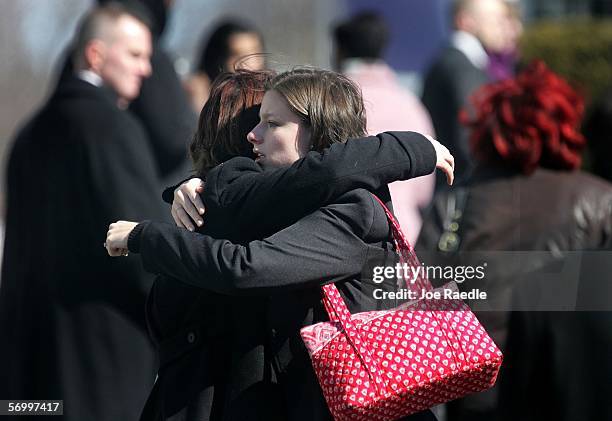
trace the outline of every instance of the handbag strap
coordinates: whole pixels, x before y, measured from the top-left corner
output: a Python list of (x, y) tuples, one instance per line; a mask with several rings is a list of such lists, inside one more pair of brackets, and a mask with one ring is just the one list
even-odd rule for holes
[[(412, 246), (406, 238), (399, 224), (391, 212), (386, 206), (376, 195), (372, 194), (373, 198), (378, 202), (385, 212), (387, 219), (391, 226), (393, 236), (396, 249), (400, 257), (400, 262), (419, 267), (420, 264)], [(351, 314), (334, 284), (328, 284), (322, 287), (324, 298), (323, 303), (330, 320), (340, 322), (344, 325), (351, 323)], [(413, 283), (406, 279), (406, 285), (409, 289), (420, 288), (429, 290), (433, 289), (432, 284), (424, 277), (424, 271), (417, 271), (417, 276)]]
[(353, 320), (344, 300), (340, 294), (335, 284), (332, 283), (322, 286), (323, 298), (323, 303), (326, 310), (331, 321), (335, 321), (340, 323), (346, 335), (348, 342), (352, 345), (363, 365), (367, 370), (379, 393), (383, 393), (386, 389), (386, 385), (377, 368), (373, 362), (374, 360), (372, 354), (366, 345), (368, 341), (364, 341), (358, 329)]
[[(398, 222), (392, 213), (380, 199), (376, 195), (372, 195), (377, 202), (381, 205), (384, 210), (391, 227), (396, 250), (400, 257), (400, 263), (408, 265), (411, 268), (419, 268), (421, 265), (415, 252), (413, 247), (406, 238)], [(407, 289), (416, 292), (419, 297), (422, 290), (431, 291), (433, 287), (425, 275), (425, 270), (423, 267), (422, 270), (410, 271), (415, 279), (404, 279)]]
[[(323, 304), (330, 320), (335, 322), (339, 322), (347, 335), (347, 339), (355, 349), (358, 356), (374, 382), (379, 392), (383, 392), (387, 389), (385, 383), (378, 369), (373, 362), (374, 360), (370, 351), (367, 346), (367, 341), (364, 341), (359, 332), (358, 328), (355, 324), (344, 300), (340, 294), (334, 283), (322, 286), (323, 300)], [(400, 262), (413, 266), (419, 267), (420, 265), (413, 248), (404, 235), (396, 219), (385, 205), (377, 196), (373, 195), (376, 200), (382, 207), (391, 226), (393, 236), (396, 249), (400, 257)], [(405, 279), (406, 285), (409, 289), (424, 289), (431, 290), (432, 286), (424, 275), (424, 271), (417, 271), (416, 279), (412, 281)]]

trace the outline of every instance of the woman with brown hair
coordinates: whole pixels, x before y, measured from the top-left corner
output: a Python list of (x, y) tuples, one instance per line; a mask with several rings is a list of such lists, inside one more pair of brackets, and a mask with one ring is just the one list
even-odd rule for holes
[[(346, 138), (362, 136), (365, 131), (365, 116), (359, 90), (347, 79), (335, 73), (309, 69), (289, 72), (270, 80), (259, 111), (260, 122), (248, 135), (258, 162), (244, 158), (230, 160), (208, 172), (204, 201), (207, 209), (201, 234), (155, 222), (111, 224), (106, 242), (111, 256), (125, 248), (140, 253), (147, 270), (173, 277), (153, 289), (149, 309), (158, 313), (165, 310), (161, 304), (175, 286), (185, 284), (186, 295), (209, 301), (189, 305), (201, 325), (194, 319), (177, 337), (172, 359), (163, 358), (161, 362), (185, 367), (171, 378), (180, 384), (183, 375), (200, 384), (196, 392), (207, 405), (200, 413), (204, 419), (330, 419), (329, 414), (298, 332), (302, 326), (324, 319), (319, 286), (335, 281), (353, 312), (385, 305), (373, 301), (371, 265), (394, 265), (396, 258), (385, 213), (366, 190), (351, 190), (356, 186), (374, 189), (383, 201), (390, 202), (386, 183), (394, 179), (421, 175), (434, 170), (437, 152), (430, 141), (418, 134), (396, 133), (361, 139), (340, 145)], [(191, 403), (167, 402), (173, 398), (166, 396), (165, 408), (157, 408), (147, 420), (188, 412)], [(210, 162), (197, 151), (207, 151), (204, 156), (215, 156), (215, 145), (193, 145), (195, 162)], [(439, 165), (452, 173), (452, 156), (434, 141), (439, 150)], [(161, 389), (169, 382), (167, 373), (161, 372), (156, 388)], [(205, 367), (198, 373), (186, 370), (185, 359), (192, 358), (191, 367)], [(195, 353), (180, 344), (186, 339), (201, 350)], [(181, 399), (197, 403), (189, 389)], [(389, 290), (396, 287), (392, 281), (376, 286)], [(197, 391), (215, 382), (208, 395)], [(195, 143), (205, 140), (196, 136)]]

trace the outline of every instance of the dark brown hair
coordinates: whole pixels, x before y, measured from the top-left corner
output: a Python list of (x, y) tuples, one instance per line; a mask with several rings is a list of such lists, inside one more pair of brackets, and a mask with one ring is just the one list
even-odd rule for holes
[(317, 69), (305, 68), (299, 68), (277, 75), (268, 85), (268, 90), (273, 90), (280, 94), (287, 102), (290, 108), (311, 130), (311, 139), (314, 150), (320, 151), (334, 143), (343, 143), (352, 138), (365, 136), (366, 130), (366, 115), (360, 88), (353, 82), (345, 76), (335, 72)]
[(247, 142), (246, 137), (248, 133), (259, 121), (259, 110), (266, 86), (275, 74), (269, 71), (258, 71), (238, 70), (234, 73), (221, 73), (214, 81), (211, 87), (211, 93), (199, 116), (198, 127), (189, 148), (190, 153), (197, 175), (203, 176), (211, 169), (217, 165), (233, 157), (240, 156), (252, 157), (252, 146)]
[(210, 80), (214, 80), (222, 71), (232, 71), (235, 69), (225, 69), (225, 64), (230, 54), (230, 40), (232, 36), (242, 34), (251, 34), (257, 37), (263, 49), (263, 38), (261, 34), (255, 27), (243, 22), (235, 20), (227, 20), (220, 23), (213, 31), (206, 43), (202, 49), (202, 54), (197, 66), (197, 70), (206, 73)]

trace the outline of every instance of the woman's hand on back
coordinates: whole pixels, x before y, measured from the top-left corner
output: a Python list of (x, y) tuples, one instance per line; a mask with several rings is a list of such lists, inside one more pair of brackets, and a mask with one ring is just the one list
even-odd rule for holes
[(446, 147), (432, 137), (427, 135), (425, 136), (432, 144), (436, 152), (436, 167), (445, 173), (447, 179), (447, 183), (452, 186), (454, 179), (454, 157)]
[(107, 232), (106, 241), (104, 242), (104, 246), (107, 250), (108, 254), (113, 257), (122, 256), (128, 256), (128, 239), (129, 235), (137, 224), (137, 222), (123, 221), (117, 221), (117, 222), (110, 224)]
[(171, 209), (172, 216), (177, 226), (185, 228), (191, 231), (195, 230), (195, 225), (201, 226), (203, 222), (202, 216), (205, 211), (203, 203), (199, 195), (204, 191), (204, 182), (199, 178), (193, 178), (179, 185), (174, 191), (174, 197)]

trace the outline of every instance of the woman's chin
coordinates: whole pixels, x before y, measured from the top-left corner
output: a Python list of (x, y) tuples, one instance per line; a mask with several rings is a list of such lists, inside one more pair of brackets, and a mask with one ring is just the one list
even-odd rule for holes
[(260, 155), (260, 156), (255, 157), (254, 160), (257, 163), (262, 166), (264, 166), (266, 165), (266, 161), (265, 157)]

